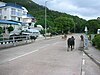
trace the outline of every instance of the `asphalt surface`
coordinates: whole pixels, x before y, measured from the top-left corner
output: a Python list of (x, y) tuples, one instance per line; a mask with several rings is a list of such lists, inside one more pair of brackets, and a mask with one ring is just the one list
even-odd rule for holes
[[(72, 51), (67, 51), (67, 43), (65, 39), (61, 39), (61, 36), (49, 38), (45, 40), (40, 40), (30, 44), (19, 46), (11, 48), (10, 48), (0, 51), (0, 75), (99, 75), (100, 73), (100, 68), (93, 62), (92, 61), (88, 56), (83, 53), (85, 52), (80, 51), (79, 48), (81, 44), (80, 39), (80, 34), (73, 34), (74, 38), (75, 36), (75, 49)], [(68, 35), (68, 37), (71, 37), (72, 35)]]

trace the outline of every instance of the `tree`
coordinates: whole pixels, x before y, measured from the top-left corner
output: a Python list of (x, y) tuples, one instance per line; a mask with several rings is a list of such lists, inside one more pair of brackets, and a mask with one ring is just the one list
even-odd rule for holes
[(1, 26), (0, 29), (0, 34), (3, 33), (3, 30)]
[(72, 16), (73, 19), (75, 23), (75, 32), (78, 33), (83, 33), (84, 31), (85, 26), (87, 21), (84, 19), (80, 18), (77, 16)]
[(73, 31), (74, 27), (74, 23), (73, 19), (61, 16), (61, 17), (56, 18), (55, 21), (55, 27), (57, 27), (58, 31), (60, 31), (62, 33), (67, 33), (69, 31)]
[[(86, 27), (84, 25), (86, 24), (83, 24), (87, 21), (83, 19), (78, 17), (79, 16), (74, 16), (69, 14), (63, 13), (57, 11), (49, 10), (47, 7), (47, 27), (49, 27), (54, 28), (52, 30), (56, 31), (61, 33), (62, 31), (62, 30), (55, 26), (55, 18), (56, 20), (59, 16), (63, 17), (70, 18), (75, 22), (74, 26), (75, 24), (75, 30), (76, 32), (80, 32), (84, 31), (84, 27)], [(44, 20), (44, 16), (45, 12), (44, 11), (45, 7), (37, 4), (35, 3), (31, 0), (3, 0), (4, 2), (8, 2), (17, 4), (22, 6), (26, 8), (29, 12), (28, 13), (35, 17), (37, 21), (37, 24), (36, 22), (35, 26), (38, 25), (38, 24), (43, 26), (44, 28), (45, 26)], [(70, 28), (72, 27), (67, 27), (69, 28), (63, 31), (65, 31), (71, 29), (71, 32), (75, 31), (74, 30), (73, 31), (74, 27)]]
[(10, 25), (8, 28), (9, 33), (15, 29)]
[(88, 28), (88, 32), (94, 34), (92, 33), (97, 33), (97, 29), (100, 29), (100, 20), (91, 20), (87, 21), (87, 24), (86, 24)]

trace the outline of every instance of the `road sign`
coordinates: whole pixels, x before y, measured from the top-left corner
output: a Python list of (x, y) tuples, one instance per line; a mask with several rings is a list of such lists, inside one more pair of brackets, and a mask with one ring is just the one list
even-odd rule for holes
[(86, 26), (84, 31), (86, 31), (87, 33), (88, 30)]

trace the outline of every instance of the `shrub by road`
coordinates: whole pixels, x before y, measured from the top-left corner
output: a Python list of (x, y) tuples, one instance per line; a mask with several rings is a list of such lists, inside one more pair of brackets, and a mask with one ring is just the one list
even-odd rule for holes
[(100, 51), (100, 34), (96, 34), (98, 35), (95, 35), (94, 39), (92, 41), (93, 45), (97, 47), (97, 49), (98, 47)]

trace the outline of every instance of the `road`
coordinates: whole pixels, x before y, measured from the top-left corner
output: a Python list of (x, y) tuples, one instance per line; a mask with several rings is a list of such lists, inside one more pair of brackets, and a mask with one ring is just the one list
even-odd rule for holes
[[(73, 34), (74, 38), (75, 36), (75, 49), (72, 51), (67, 51), (66, 40), (62, 39), (61, 40), (61, 36), (55, 37), (56, 38), (53, 37), (49, 39), (37, 41), (33, 43), (25, 45), (23, 45), (11, 48), (5, 49), (0, 51), (0, 75), (99, 75), (100, 73), (100, 69), (90, 58), (85, 55), (82, 51), (78, 50), (80, 45), (80, 34)], [(72, 35), (68, 35), (68, 37), (71, 37)]]

